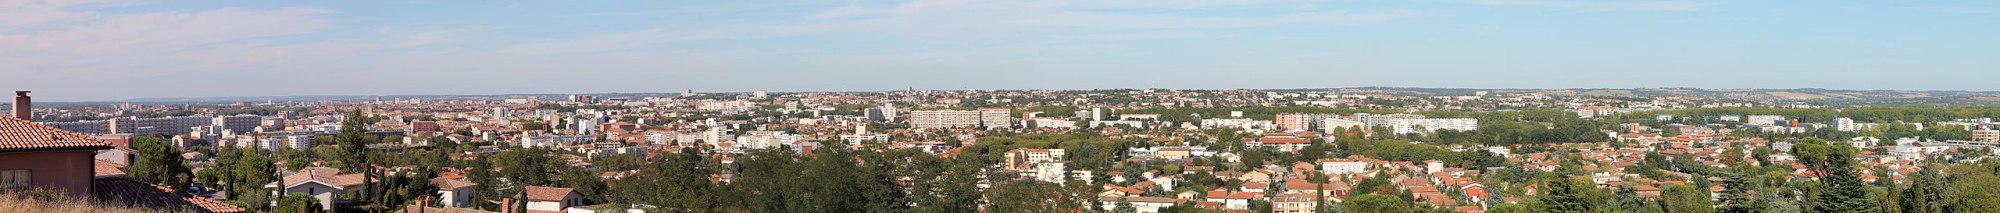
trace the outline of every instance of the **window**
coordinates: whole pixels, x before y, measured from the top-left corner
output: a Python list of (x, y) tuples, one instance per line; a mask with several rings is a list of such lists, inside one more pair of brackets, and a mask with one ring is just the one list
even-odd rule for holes
[(0, 171), (0, 188), (11, 189), (32, 187), (32, 178), (30, 170), (6, 170), (4, 171)]

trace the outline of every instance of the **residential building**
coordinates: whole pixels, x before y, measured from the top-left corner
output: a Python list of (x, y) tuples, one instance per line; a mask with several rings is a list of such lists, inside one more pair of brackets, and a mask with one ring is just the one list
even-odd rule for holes
[(1314, 126), (1322, 120), (1333, 118), (1338, 118), (1339, 116), (1335, 114), (1316, 114), (1294, 113), (1277, 114), (1274, 123), (1280, 128), (1289, 131), (1304, 131), (1315, 130)]
[(1136, 213), (1156, 213), (1168, 208), (1178, 203), (1178, 199), (1163, 197), (1140, 197), (1135, 195), (1127, 197), (1099, 197), (1100, 208), (1107, 211), (1115, 210), (1121, 202), (1126, 203), (1134, 208)]
[(923, 111), (913, 111), (911, 114), (910, 123), (912, 128), (951, 128), (972, 127), (982, 125), (980, 111), (954, 110), (927, 110)]
[(1008, 168), (1019, 169), (1027, 169), (1038, 163), (1045, 162), (1056, 161), (1064, 159), (1065, 153), (1064, 149), (1016, 149), (1005, 152), (1003, 162)]
[(1846, 117), (1841, 117), (1834, 120), (1832, 125), (1837, 131), (1850, 132), (1857, 131), (1860, 129), (1860, 125), (1857, 125), (1853, 119)]
[(1780, 115), (1750, 115), (1745, 117), (1745, 125), (1776, 125), (1780, 121), (1786, 121), (1785, 117)]
[(1365, 127), (1365, 123), (1359, 121), (1335, 118), (1329, 118), (1327, 119), (1323, 119), (1316, 130), (1330, 133), (1337, 129), (1353, 129)]
[(470, 199), (471, 193), (477, 184), (472, 182), (461, 180), (441, 177), (430, 180), (432, 184), (438, 188), (439, 204), (448, 207), (454, 207), (461, 208), (471, 206), (473, 201)]
[(111, 119), (110, 124), (111, 133), (128, 133), (138, 135), (163, 134), (172, 135), (185, 133), (194, 127), (212, 125), (213, 123), (213, 117), (203, 116), (173, 116), (171, 117), (149, 118), (141, 118), (131, 117)]
[(1991, 143), (2000, 143), (2000, 130), (1984, 129), (1979, 130), (1971, 130), (1971, 140), (1976, 142)]
[(0, 191), (7, 191), (34, 188), (42, 188), (55, 189), (73, 197), (79, 197), (91, 194), (96, 165), (94, 158), (98, 150), (112, 149), (111, 145), (90, 136), (33, 123), (25, 119), (8, 116), (0, 116)]
[(537, 186), (528, 186), (524, 188), (526, 208), (530, 212), (560, 212), (572, 206), (577, 206), (588, 205), (583, 201), (583, 197), (570, 188), (543, 187)]
[(1422, 119), (1397, 119), (1389, 120), (1387, 125), (1392, 127), (1394, 134), (1426, 133), (1438, 130), (1445, 130), (1468, 131), (1476, 130), (1478, 126), (1478, 121), (1473, 118), (1426, 118)]
[(981, 126), (988, 128), (1011, 128), (1013, 123), (1013, 118), (1011, 115), (1011, 109), (1007, 108), (982, 108), (978, 110)]
[(105, 120), (96, 120), (94, 121), (83, 121), (61, 122), (41, 122), (40, 124), (49, 126), (64, 130), (82, 134), (111, 134), (110, 122)]
[(244, 134), (254, 132), (256, 128), (262, 125), (263, 116), (244, 114), (246, 115), (220, 116), (214, 117), (211, 121), (211, 125), (215, 126), (222, 129), (231, 131), (238, 134)]
[(266, 184), (265, 187), (272, 190), (274, 198), (292, 194), (305, 194), (314, 197), (326, 211), (331, 211), (336, 204), (346, 202), (335, 198), (342, 192), (351, 188), (361, 187), (364, 183), (364, 174), (339, 174), (341, 169), (322, 167), (307, 167), (284, 176), (279, 181)]

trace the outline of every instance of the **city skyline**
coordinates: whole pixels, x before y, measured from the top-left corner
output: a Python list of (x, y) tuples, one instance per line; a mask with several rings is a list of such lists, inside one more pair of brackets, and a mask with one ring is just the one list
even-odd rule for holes
[(2000, 78), (2000, 62), (1985, 59), (2000, 50), (1987, 23), (2000, 17), (1993, 2), (1957, 1), (1912, 3), (1651, 1), (1615, 2), (1514, 0), (1381, 2), (1241, 1), (1089, 1), (615, 2), (572, 3), (510, 2), (476, 5), (429, 2), (194, 2), (55, 0), (0, 3), (0, 52), (0, 75), (20, 80), (5, 89), (35, 91), (49, 101), (100, 101), (142, 98), (402, 94), (534, 94), (703, 91), (870, 91), (919, 89), (1312, 88), (1378, 86), (1476, 88), (1797, 88), (1991, 91), (1983, 79)]

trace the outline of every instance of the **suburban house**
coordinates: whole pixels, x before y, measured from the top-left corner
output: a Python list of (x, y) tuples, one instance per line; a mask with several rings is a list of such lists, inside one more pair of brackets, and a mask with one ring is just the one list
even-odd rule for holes
[(95, 156), (98, 150), (111, 149), (110, 145), (90, 136), (33, 123), (29, 121), (9, 116), (0, 116), (0, 190), (18, 190), (36, 188), (59, 190), (70, 196), (79, 197), (92, 194), (92, 184), (96, 166)]
[(1105, 210), (1115, 210), (1121, 201), (1133, 206), (1137, 213), (1155, 213), (1177, 204), (1179, 200), (1174, 198), (1156, 197), (1138, 197), (1100, 197), (1099, 200), (1102, 205), (1099, 207)]
[(582, 196), (570, 188), (543, 187), (535, 186), (526, 186), (524, 192), (526, 195), (526, 207), (529, 212), (562, 212), (569, 207), (585, 205)]
[(345, 190), (363, 185), (365, 179), (364, 174), (351, 174), (341, 175), (339, 169), (323, 167), (307, 167), (283, 177), (281, 181), (267, 184), (266, 188), (275, 189), (273, 198), (296, 193), (300, 193), (310, 195), (320, 201), (321, 206), (330, 211), (336, 204), (335, 196)]
[(113, 144), (104, 142), (98, 138), (34, 123), (16, 117), (0, 116), (0, 191), (6, 191), (38, 188), (56, 190), (68, 196), (79, 198), (91, 198), (106, 205), (119, 205), (136, 208), (167, 209), (189, 212), (210, 213), (233, 213), (246, 211), (235, 206), (201, 197), (180, 193), (167, 187), (145, 183), (128, 178), (122, 170), (125, 164), (95, 159), (99, 150), (111, 149)]
[(446, 207), (468, 207), (471, 203), (470, 194), (477, 184), (472, 182), (449, 178), (440, 177), (431, 179), (431, 183), (439, 188), (439, 203)]

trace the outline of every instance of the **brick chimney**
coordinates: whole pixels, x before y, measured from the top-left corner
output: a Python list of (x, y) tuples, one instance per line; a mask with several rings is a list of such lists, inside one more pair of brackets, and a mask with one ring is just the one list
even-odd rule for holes
[(25, 120), (32, 121), (34, 120), (33, 116), (31, 99), (29, 95), (30, 91), (16, 91), (16, 96), (14, 99), (12, 115), (15, 117)]

